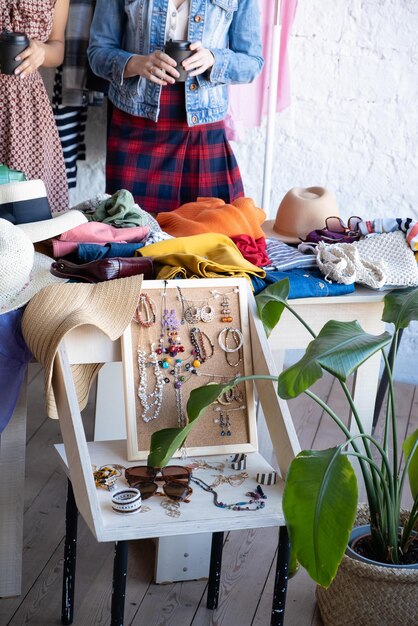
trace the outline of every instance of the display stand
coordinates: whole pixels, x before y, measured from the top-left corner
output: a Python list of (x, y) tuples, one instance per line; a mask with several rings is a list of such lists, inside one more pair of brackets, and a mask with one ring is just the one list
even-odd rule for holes
[[(76, 505), (97, 540), (122, 543), (134, 538), (184, 536), (201, 533), (211, 533), (215, 539), (226, 530), (257, 528), (273, 526), (285, 528), (281, 503), (282, 481), (264, 488), (268, 497), (266, 506), (258, 510), (225, 510), (214, 507), (211, 494), (195, 486), (191, 503), (182, 505), (180, 517), (174, 518), (167, 515), (158, 498), (150, 498), (146, 503), (150, 510), (129, 517), (115, 514), (111, 509), (109, 493), (95, 486), (91, 465), (118, 464), (127, 465), (126, 441), (92, 442), (87, 443), (76, 399), (70, 364), (84, 362), (90, 358), (97, 362), (113, 362), (121, 359), (121, 342), (112, 342), (98, 330), (81, 328), (69, 333), (60, 348), (54, 371), (53, 383), (59, 414), (64, 444), (56, 447), (73, 488)], [(291, 420), (283, 416), (273, 381), (259, 381), (258, 390), (280, 470), (284, 474), (290, 461), (299, 450), (297, 438)], [(248, 293), (248, 347), (254, 371), (259, 374), (275, 375), (273, 362), (265, 336), (264, 330), (258, 318), (253, 297)], [(226, 501), (246, 499), (245, 492), (253, 490), (257, 486), (256, 474), (273, 472), (272, 468), (257, 451), (247, 452), (247, 473), (244, 495), (227, 484), (219, 484), (219, 497)], [(219, 577), (219, 569), (212, 566), (210, 574), (210, 590), (208, 605), (215, 609), (217, 603), (216, 581)], [(277, 601), (272, 613), (272, 624), (283, 624), (283, 611), (277, 611), (277, 603), (283, 605), (283, 595), (275, 595)], [(213, 457), (203, 457), (210, 464), (227, 461), (224, 453)], [(212, 562), (220, 563), (214, 546), (219, 548), (219, 540), (212, 541)], [(196, 470), (196, 476), (208, 482), (207, 472), (201, 468)], [(286, 560), (282, 553), (279, 561), (281, 570), (286, 568)], [(120, 603), (115, 597), (113, 605), (115, 612)], [(226, 469), (225, 473), (230, 475), (232, 469)]]

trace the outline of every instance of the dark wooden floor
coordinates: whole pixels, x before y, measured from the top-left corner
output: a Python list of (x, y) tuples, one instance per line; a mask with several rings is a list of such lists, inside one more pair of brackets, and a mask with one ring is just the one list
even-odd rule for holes
[[(206, 580), (160, 585), (153, 584), (154, 544), (151, 540), (131, 542), (125, 616), (125, 625), (170, 626), (269, 626), (270, 619), (277, 533), (274, 528), (255, 531), (234, 531), (227, 536), (224, 550), (219, 608), (212, 612), (205, 608)], [(26, 624), (49, 626), (60, 624), (61, 587), (66, 487), (66, 479), (59, 468), (52, 446), (61, 440), (57, 422), (46, 418), (43, 407), (42, 376), (37, 366), (31, 366), (27, 447), (23, 569), (23, 588), (21, 597), (0, 599), (0, 624), (18, 626)], [(113, 545), (97, 543), (80, 519), (78, 547), (75, 626), (109, 625), (109, 616), (113, 554)], [(298, 399), (289, 404), (302, 447), (329, 447), (342, 439), (340, 434), (316, 406), (309, 406), (306, 400)], [(318, 626), (322, 624), (315, 603), (315, 586), (302, 570), (289, 583), (286, 612), (286, 626)], [(414, 386), (399, 384), (397, 388), (399, 401), (398, 420), (404, 433), (418, 427), (418, 397)], [(322, 398), (332, 398), (335, 408), (344, 404), (338, 388), (326, 378), (316, 384)], [(92, 424), (92, 405), (86, 411), (87, 424)]]

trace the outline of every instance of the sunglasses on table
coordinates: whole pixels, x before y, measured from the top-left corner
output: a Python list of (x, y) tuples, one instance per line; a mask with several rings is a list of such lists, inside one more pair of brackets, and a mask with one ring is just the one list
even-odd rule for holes
[(357, 216), (352, 216), (347, 220), (347, 227), (339, 216), (330, 216), (325, 219), (326, 228), (330, 231), (338, 233), (350, 234), (354, 234), (358, 233), (359, 229), (359, 224), (363, 221), (361, 217)]
[(158, 486), (157, 481), (164, 481), (162, 488), (165, 495), (173, 500), (186, 502), (190, 501), (187, 498), (191, 495), (193, 490), (189, 485), (191, 476), (191, 471), (186, 467), (172, 465), (161, 469), (148, 466), (133, 466), (125, 470), (125, 477), (129, 485), (140, 490), (143, 501), (153, 495), (164, 495), (159, 492), (157, 494)]

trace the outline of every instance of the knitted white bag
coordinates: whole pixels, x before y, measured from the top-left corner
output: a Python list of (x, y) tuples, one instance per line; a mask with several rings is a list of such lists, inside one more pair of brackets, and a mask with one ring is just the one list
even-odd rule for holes
[(400, 231), (395, 232), (372, 235), (353, 243), (339, 243), (327, 245), (322, 242), (319, 243), (315, 252), (318, 266), (326, 279), (330, 279), (339, 283), (348, 284), (355, 282), (377, 289), (386, 286), (413, 286), (418, 285), (418, 269), (414, 254), (406, 241), (405, 235)]

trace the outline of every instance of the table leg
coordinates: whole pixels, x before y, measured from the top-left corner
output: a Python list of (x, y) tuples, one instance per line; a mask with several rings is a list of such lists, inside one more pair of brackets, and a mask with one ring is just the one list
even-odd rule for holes
[(285, 605), (287, 590), (289, 564), (290, 548), (287, 527), (285, 526), (281, 526), (279, 532), (279, 540), (275, 579), (273, 600), (271, 620), (271, 626), (283, 626), (284, 624)]
[(128, 559), (128, 541), (117, 541), (115, 544), (115, 550), (113, 576), (113, 586), (111, 608), (111, 626), (123, 626), (124, 616), (125, 597)]
[(61, 624), (68, 626), (73, 623), (76, 561), (77, 539), (78, 513), (71, 482), (72, 481), (68, 480), (67, 492), (66, 515), (66, 532), (65, 537), (64, 560), (62, 599)]
[(212, 539), (212, 546), (210, 564), (207, 599), (207, 608), (212, 610), (217, 609), (220, 584), (223, 546), (224, 532), (214, 532)]

